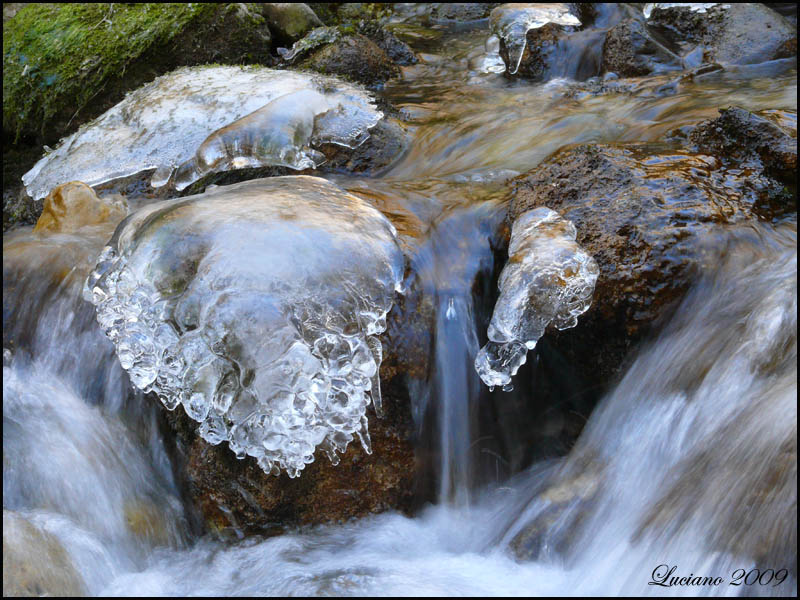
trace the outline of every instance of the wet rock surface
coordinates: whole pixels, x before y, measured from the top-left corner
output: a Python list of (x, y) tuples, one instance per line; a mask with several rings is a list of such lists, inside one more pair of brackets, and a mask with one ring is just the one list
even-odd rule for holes
[(124, 198), (99, 198), (91, 188), (82, 182), (70, 182), (57, 186), (45, 199), (43, 205), (43, 211), (38, 220), (33, 232), (74, 232), (82, 227), (110, 223), (116, 223), (122, 220), (127, 214)]
[(490, 27), (493, 33), (500, 38), (499, 52), (509, 75), (536, 80), (543, 78), (557, 58), (557, 49), (570, 33), (574, 32), (582, 25), (576, 14), (577, 10), (576, 6), (562, 3), (544, 4), (523, 4), (503, 4), (492, 10), (490, 16)]
[(677, 46), (687, 52), (691, 47), (699, 45), (704, 47), (704, 61), (737, 65), (758, 63), (796, 55), (796, 28), (777, 12), (760, 3), (733, 3), (713, 5), (705, 11), (695, 11), (685, 7), (654, 8), (647, 21), (648, 27), (661, 33)]
[(312, 9), (306, 3), (261, 3), (260, 8), (261, 14), (268, 20), (270, 29), (277, 44), (290, 45), (302, 37), (312, 29), (323, 25)]
[(307, 59), (300, 63), (299, 67), (330, 75), (334, 75), (367, 85), (374, 85), (382, 83), (398, 74), (399, 70), (382, 49), (368, 38), (359, 34), (352, 34), (344, 37), (312, 53)]
[(430, 18), (435, 21), (461, 23), (480, 20), (488, 17), (490, 12), (498, 4), (494, 3), (436, 3), (431, 6), (430, 13)]
[(659, 71), (680, 69), (681, 65), (680, 58), (661, 43), (640, 19), (630, 18), (623, 21), (614, 27), (607, 33), (603, 46), (603, 60), (602, 67), (604, 72), (612, 72), (622, 77), (633, 77), (647, 75)]
[(559, 152), (530, 173), (513, 180), (511, 218), (542, 205), (552, 209), (576, 225), (578, 243), (597, 260), (600, 270), (591, 307), (575, 329), (551, 334), (553, 345), (584, 371), (584, 380), (605, 386), (619, 370), (629, 350), (642, 340), (653, 324), (664, 317), (687, 290), (704, 255), (703, 239), (726, 225), (773, 217), (787, 212), (787, 192), (781, 184), (760, 172), (742, 171), (736, 166), (726, 166), (713, 156), (655, 146), (634, 144), (614, 146), (604, 145), (572, 147)]
[(402, 375), (392, 377), (391, 359), (387, 357), (387, 368), (381, 369), (384, 416), (369, 415), (369, 427), (373, 451), (370, 455), (353, 443), (335, 467), (320, 452), (299, 478), (291, 479), (285, 473), (277, 477), (263, 473), (251, 456), (239, 461), (226, 447), (210, 445), (197, 435), (195, 423), (179, 411), (164, 413), (175, 446), (173, 450), (180, 478), (207, 526), (216, 534), (226, 537), (256, 533), (277, 533), (287, 527), (338, 521), (391, 510), (410, 513), (414, 506), (415, 477), (417, 472), (410, 404)]
[(714, 155), (729, 164), (750, 164), (787, 183), (794, 180), (796, 186), (797, 152), (796, 130), (784, 128), (765, 118), (738, 107), (720, 109), (720, 117), (698, 124), (690, 134), (690, 139), (699, 151)]
[(62, 545), (54, 536), (38, 528), (17, 512), (3, 509), (3, 596), (84, 596), (86, 592), (83, 582)]

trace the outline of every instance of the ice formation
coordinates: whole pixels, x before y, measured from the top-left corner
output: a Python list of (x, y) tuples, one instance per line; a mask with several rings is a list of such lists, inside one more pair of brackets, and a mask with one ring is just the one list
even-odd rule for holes
[(291, 63), (298, 57), (311, 51), (321, 46), (337, 41), (341, 37), (341, 33), (339, 29), (335, 27), (317, 27), (310, 32), (304, 37), (293, 44), (291, 49), (282, 48), (278, 48), (278, 53), (284, 61)]
[(303, 176), (270, 178), (215, 188), (200, 195), (155, 204), (139, 210), (120, 225), (88, 278), (84, 294), (96, 307), (98, 322), (116, 347), (118, 358), (137, 388), (155, 392), (170, 411), (180, 403), (191, 418), (201, 423), (199, 434), (212, 445), (227, 441), (238, 457), (254, 456), (263, 470), (277, 474), (284, 468), (293, 478), (313, 459), (316, 448), (324, 450), (335, 465), (355, 434), (370, 452), (366, 410), (370, 402), (380, 411), (379, 367), (383, 351), (377, 335), (386, 329), (386, 317), (403, 277), (404, 261), (392, 224), (369, 204), (322, 179)]
[(581, 26), (581, 21), (571, 13), (569, 5), (564, 3), (511, 3), (502, 5), (491, 11), (490, 22), (492, 32), (504, 41), (509, 57), (508, 72), (513, 75), (517, 73), (527, 44), (527, 35), (530, 30), (539, 28), (549, 23), (565, 26)]
[(92, 122), (62, 141), (57, 148), (42, 158), (23, 178), (28, 194), (37, 199), (45, 196), (57, 185), (76, 179), (92, 186), (116, 179), (152, 170), (151, 186), (165, 186), (180, 166), (180, 177), (175, 186), (182, 189), (209, 171), (255, 166), (283, 166), (299, 170), (319, 165), (324, 157), (312, 148), (322, 142), (354, 147), (365, 140), (369, 131), (383, 116), (367, 93), (358, 87), (329, 77), (260, 67), (209, 66), (178, 69), (128, 94), (125, 99)]
[(720, 3), (646, 3), (643, 9), (644, 18), (649, 19), (654, 9), (683, 8), (687, 8), (692, 12), (705, 13), (710, 8)]
[(575, 226), (551, 209), (541, 207), (523, 213), (514, 221), (509, 248), (509, 260), (501, 273), (498, 283), (500, 295), (496, 303), (488, 330), (489, 341), (479, 352), (475, 361), (475, 367), (484, 383), (491, 387), (509, 385), (512, 377), (526, 360), (527, 351), (534, 348), (551, 321), (560, 331), (577, 325), (577, 317), (590, 307), (595, 284), (599, 271), (596, 261), (577, 244)]

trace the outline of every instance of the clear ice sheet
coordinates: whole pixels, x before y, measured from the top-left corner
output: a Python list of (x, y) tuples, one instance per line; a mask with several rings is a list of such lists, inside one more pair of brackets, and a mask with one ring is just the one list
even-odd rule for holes
[(523, 213), (514, 221), (509, 248), (509, 261), (503, 269), (498, 282), (500, 295), (495, 305), (488, 331), (489, 342), (479, 351), (475, 361), (476, 370), (487, 386), (507, 386), (521, 365), (525, 363), (527, 351), (533, 349), (551, 322), (560, 330), (575, 327), (578, 317), (590, 307), (599, 269), (594, 259), (577, 244), (575, 226), (551, 209), (541, 207)]
[(263, 470), (277, 475), (283, 468), (294, 478), (313, 459), (316, 448), (323, 449), (335, 465), (355, 434), (369, 453), (366, 410), (370, 402), (380, 411), (379, 368), (382, 352), (379, 338), (403, 277), (404, 261), (392, 224), (369, 204), (321, 178), (303, 176), (270, 178), (215, 188), (200, 195), (154, 204), (134, 213), (120, 225), (88, 278), (84, 294), (96, 307), (98, 322), (115, 346), (118, 358), (137, 388), (155, 392), (170, 411), (181, 404), (191, 418), (201, 423), (198, 433), (212, 445), (227, 441), (238, 457), (254, 456)]
[(549, 23), (565, 26), (581, 26), (581, 21), (571, 13), (570, 6), (564, 3), (508, 3), (493, 9), (490, 15), (490, 24), (492, 33), (503, 40), (507, 48), (509, 59), (508, 72), (513, 75), (517, 73), (527, 42), (527, 33), (532, 29), (539, 28)]
[(43, 198), (57, 185), (77, 179), (91, 186), (155, 169), (150, 183), (155, 188), (166, 185), (180, 166), (180, 180), (175, 187), (182, 189), (209, 171), (255, 166), (284, 166), (299, 170), (316, 166), (324, 159), (311, 146), (328, 142), (353, 147), (364, 141), (369, 131), (383, 116), (367, 93), (357, 86), (329, 77), (261, 67), (208, 66), (177, 69), (128, 94), (125, 99), (96, 119), (65, 139), (22, 177), (29, 194), (36, 199)]

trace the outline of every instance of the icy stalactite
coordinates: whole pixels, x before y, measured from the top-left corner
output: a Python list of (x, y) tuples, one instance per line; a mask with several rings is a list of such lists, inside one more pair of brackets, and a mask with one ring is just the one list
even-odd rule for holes
[(710, 8), (718, 5), (720, 3), (646, 3), (643, 9), (644, 18), (649, 19), (654, 9), (685, 8), (693, 12), (704, 13)]
[(189, 416), (200, 423), (199, 434), (212, 445), (227, 441), (238, 457), (254, 456), (263, 470), (277, 474), (284, 468), (292, 478), (314, 459), (315, 449), (323, 449), (335, 465), (355, 434), (370, 453), (366, 409), (371, 401), (380, 410), (379, 367), (383, 350), (377, 336), (386, 329), (386, 317), (403, 278), (404, 260), (390, 221), (365, 202), (322, 179), (306, 176), (269, 178), (216, 188), (199, 195), (149, 206), (131, 215), (118, 229), (87, 281), (84, 296), (96, 306), (98, 322), (116, 347), (118, 358), (137, 388), (155, 392), (170, 411), (181, 404)]
[(93, 121), (62, 141), (57, 148), (42, 158), (23, 178), (28, 193), (36, 199), (46, 196), (56, 185), (75, 180), (94, 186), (112, 180), (154, 170), (151, 180), (153, 188), (169, 184), (177, 168), (181, 166), (179, 190), (208, 172), (252, 166), (283, 166), (299, 170), (319, 165), (323, 158), (313, 147), (323, 143), (333, 143), (353, 147), (364, 141), (383, 115), (374, 105), (372, 98), (359, 87), (328, 77), (260, 67), (210, 66), (178, 69), (128, 94), (124, 100)]
[(507, 49), (509, 58), (508, 71), (512, 75), (517, 73), (527, 44), (527, 35), (530, 30), (539, 28), (549, 23), (553, 23), (557, 25), (577, 27), (581, 25), (580, 20), (572, 13), (568, 4), (562, 3), (512, 3), (501, 5), (493, 10), (490, 15), (490, 24), (493, 34), (503, 40)]
[(489, 340), (476, 356), (475, 367), (484, 383), (490, 387), (509, 385), (513, 376), (526, 359), (527, 351), (533, 349), (551, 322), (560, 330), (575, 327), (578, 317), (590, 307), (599, 269), (594, 259), (577, 244), (575, 226), (551, 209), (541, 207), (522, 213), (514, 223), (509, 247), (509, 260), (501, 273), (498, 284), (500, 291), (488, 330)]

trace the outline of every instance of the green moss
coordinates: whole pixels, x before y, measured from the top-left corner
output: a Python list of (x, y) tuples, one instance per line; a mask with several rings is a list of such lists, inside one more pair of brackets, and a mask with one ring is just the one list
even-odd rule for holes
[(71, 3), (67, 4), (29, 4), (20, 10), (14, 18), (4, 23), (3, 36), (4, 57), (3, 90), (3, 131), (13, 132), (17, 140), (22, 132), (37, 131), (43, 134), (55, 114), (68, 102), (69, 109), (78, 112), (98, 94), (110, 77), (124, 73), (127, 66), (154, 45), (166, 44), (191, 22), (209, 16), (219, 10), (219, 5), (202, 3), (184, 4), (146, 4)]

